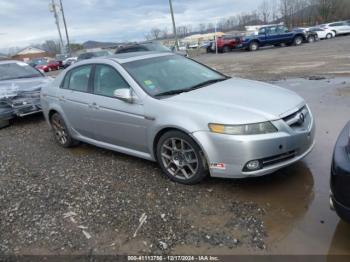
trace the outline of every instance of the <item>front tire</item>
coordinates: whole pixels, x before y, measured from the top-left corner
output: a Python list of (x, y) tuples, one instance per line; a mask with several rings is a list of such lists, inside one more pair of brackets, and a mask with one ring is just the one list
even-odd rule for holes
[(164, 134), (159, 140), (157, 146), (157, 156), (158, 162), (162, 170), (169, 179), (176, 182), (188, 185), (196, 184), (202, 181), (207, 176), (206, 163), (204, 159), (202, 151), (195, 141), (191, 137), (184, 133), (179, 131), (171, 131)]
[(333, 36), (331, 33), (329, 33), (326, 35), (326, 39), (330, 39), (334, 37)]
[(56, 142), (61, 146), (65, 148), (73, 147), (74, 146), (78, 144), (78, 142), (74, 139), (73, 139), (69, 133), (68, 129), (61, 115), (57, 113), (55, 113), (50, 117), (50, 122), (54, 132), (54, 137)]
[(249, 51), (255, 51), (259, 50), (260, 46), (258, 42), (254, 41), (255, 42), (251, 42), (249, 46)]
[(296, 36), (298, 37), (295, 37), (293, 42), (295, 46), (298, 46), (302, 44), (303, 42), (303, 38), (300, 36)]

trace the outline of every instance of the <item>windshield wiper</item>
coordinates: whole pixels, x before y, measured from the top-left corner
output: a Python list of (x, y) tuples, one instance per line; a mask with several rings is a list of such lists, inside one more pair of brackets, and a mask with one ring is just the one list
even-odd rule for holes
[(186, 92), (187, 92), (201, 88), (209, 85), (212, 84), (219, 82), (224, 81), (230, 78), (228, 78), (227, 76), (227, 78), (213, 79), (209, 80), (193, 86), (186, 90)]
[(40, 77), (40, 75), (30, 75), (26, 76), (22, 76), (14, 78), (14, 79), (18, 79), (29, 78)]
[(180, 89), (178, 90), (173, 90), (164, 92), (154, 95), (156, 97), (163, 96), (174, 95), (179, 94), (185, 92), (187, 92), (188, 89)]
[(176, 90), (173, 90), (161, 93), (155, 95), (155, 97), (163, 96), (174, 95), (186, 92), (188, 92), (201, 88), (205, 86), (207, 86), (211, 84), (223, 81), (229, 79), (229, 77), (225, 77), (227, 78), (213, 79), (209, 80), (193, 86), (189, 88)]

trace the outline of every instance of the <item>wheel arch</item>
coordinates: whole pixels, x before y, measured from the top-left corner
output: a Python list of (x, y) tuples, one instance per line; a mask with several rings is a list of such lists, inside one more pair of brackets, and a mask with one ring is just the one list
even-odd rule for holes
[(191, 137), (199, 147), (203, 153), (203, 157), (204, 157), (207, 164), (208, 164), (208, 159), (209, 159), (206, 152), (203, 147), (201, 143), (193, 136), (191, 132), (182, 128), (173, 126), (167, 126), (162, 128), (161, 128), (154, 137), (152, 145), (152, 153), (155, 160), (158, 161), (157, 156), (157, 145), (159, 141), (160, 138), (166, 133), (172, 131), (178, 131), (183, 133)]
[(293, 39), (293, 42), (297, 37), (301, 37), (304, 41), (307, 40), (307, 36), (303, 34), (299, 33), (300, 34), (296, 34)]

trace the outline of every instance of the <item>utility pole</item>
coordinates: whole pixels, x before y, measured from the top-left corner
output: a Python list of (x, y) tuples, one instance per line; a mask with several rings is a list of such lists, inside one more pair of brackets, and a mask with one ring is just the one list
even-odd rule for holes
[(215, 22), (215, 37), (214, 35), (215, 39), (215, 44), (216, 56), (218, 53), (218, 47), (217, 42), (218, 44), (217, 39), (217, 19)]
[(172, 20), (173, 27), (173, 31), (175, 39), (175, 47), (178, 52), (178, 42), (177, 33), (175, 21), (173, 9), (172, 2), (172, 0), (169, 0), (170, 9)]
[(67, 54), (68, 52), (69, 56), (71, 56), (70, 43), (67, 27), (64, 11), (63, 7), (62, 0), (59, 0), (60, 4), (60, 10), (61, 8), (62, 15), (65, 31), (67, 43)]
[(60, 29), (59, 20), (57, 12), (56, 5), (54, 1), (55, 0), (51, 0), (50, 11), (54, 13), (55, 22), (56, 24), (59, 35), (60, 40), (61, 52), (62, 54), (63, 46), (64, 46), (63, 43), (62, 35)]

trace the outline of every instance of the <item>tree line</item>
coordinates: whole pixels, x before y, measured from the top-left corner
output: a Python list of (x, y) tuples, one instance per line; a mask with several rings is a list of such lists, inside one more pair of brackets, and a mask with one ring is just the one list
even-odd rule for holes
[[(218, 31), (226, 32), (236, 30), (244, 30), (244, 27), (248, 25), (258, 25), (272, 23), (279, 23), (283, 22), (287, 27), (291, 28), (301, 26), (311, 26), (336, 21), (350, 19), (350, 0), (263, 0), (256, 10), (249, 13), (243, 13), (220, 19), (216, 25)], [(209, 23), (202, 23), (196, 26), (190, 25), (192, 24), (181, 25), (176, 28), (178, 36), (181, 38), (196, 33), (211, 33), (215, 31), (215, 24), (211, 22)], [(156, 27), (151, 29), (149, 33), (145, 35), (146, 40), (157, 39), (165, 39), (173, 37), (173, 33), (166, 28), (158, 28)]]

